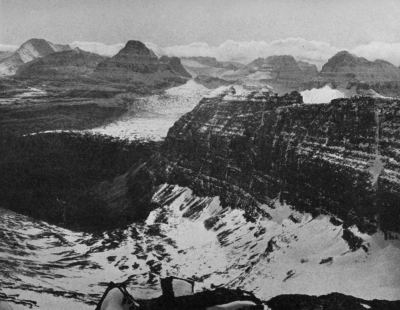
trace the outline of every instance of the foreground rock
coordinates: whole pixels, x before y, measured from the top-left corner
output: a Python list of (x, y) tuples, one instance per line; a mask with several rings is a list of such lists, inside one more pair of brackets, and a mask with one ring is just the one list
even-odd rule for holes
[(400, 308), (400, 301), (370, 300), (365, 300), (342, 294), (332, 293), (332, 294), (321, 296), (293, 295), (282, 295), (272, 298), (266, 303), (271, 310), (295, 310), (302, 309), (306, 310), (321, 309), (350, 310), (363, 310), (367, 309), (376, 310), (394, 310)]
[(220, 195), (223, 205), (241, 208), (250, 215), (259, 203), (268, 203), (277, 197), (295, 208), (312, 214), (331, 213), (343, 220), (346, 226), (357, 225), (361, 231), (372, 233), (379, 229), (386, 231), (399, 231), (400, 223), (398, 203), (399, 183), (399, 165), (397, 135), (399, 101), (367, 98), (338, 99), (323, 105), (304, 105), (299, 93), (278, 97), (265, 93), (254, 93), (238, 96), (228, 91), (216, 97), (203, 99), (194, 110), (181, 118), (170, 130), (161, 151), (148, 162), (136, 167), (109, 189), (109, 199), (116, 208), (135, 214), (147, 214), (152, 210), (146, 209), (146, 203), (158, 184), (166, 182), (190, 187), (199, 195), (209, 196)]

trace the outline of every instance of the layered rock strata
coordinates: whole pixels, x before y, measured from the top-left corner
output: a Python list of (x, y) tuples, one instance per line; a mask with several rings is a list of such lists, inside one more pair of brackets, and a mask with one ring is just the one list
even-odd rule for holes
[[(399, 100), (388, 100), (360, 97), (348, 99), (337, 99), (328, 104), (302, 104), (302, 97), (296, 92), (280, 97), (266, 93), (251, 93), (239, 96), (229, 91), (215, 97), (202, 99), (194, 110), (180, 118), (170, 130), (161, 150), (147, 162), (137, 166), (110, 184), (104, 185), (102, 192), (111, 206), (135, 216), (147, 214), (152, 208), (148, 203), (157, 186), (164, 183), (176, 184), (189, 187), (197, 194), (203, 196), (219, 196), (223, 205), (244, 209), (250, 222), (260, 215), (269, 216), (258, 207), (262, 204), (271, 204), (278, 199), (303, 212), (308, 212), (314, 215), (331, 214), (343, 220), (345, 228), (356, 224), (361, 232), (373, 233), (379, 228), (386, 232), (399, 230), (400, 225), (399, 184), (400, 154), (399, 150), (400, 104)], [(346, 238), (356, 247), (360, 245), (356, 236), (348, 233)]]

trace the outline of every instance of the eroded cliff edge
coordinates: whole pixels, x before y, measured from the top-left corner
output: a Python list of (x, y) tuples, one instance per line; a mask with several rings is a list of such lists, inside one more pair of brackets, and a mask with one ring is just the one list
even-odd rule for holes
[(389, 100), (361, 97), (334, 100), (328, 104), (303, 104), (301, 96), (296, 92), (280, 97), (264, 92), (236, 95), (233, 90), (215, 97), (202, 99), (195, 109), (178, 120), (170, 130), (161, 150), (146, 162), (136, 166), (113, 182), (102, 186), (101, 191), (110, 206), (119, 213), (138, 218), (148, 214), (155, 205), (149, 205), (151, 197), (158, 185), (165, 183), (191, 187), (196, 194), (206, 196), (220, 196), (222, 204), (244, 209), (250, 221), (260, 215), (268, 217), (258, 206), (262, 204), (271, 204), (276, 198), (300, 211), (308, 212), (314, 215), (329, 213), (344, 222), (344, 228), (355, 224), (363, 232), (372, 233), (381, 228), (390, 238), (390, 231), (399, 231), (400, 224), (399, 151), (400, 100)]

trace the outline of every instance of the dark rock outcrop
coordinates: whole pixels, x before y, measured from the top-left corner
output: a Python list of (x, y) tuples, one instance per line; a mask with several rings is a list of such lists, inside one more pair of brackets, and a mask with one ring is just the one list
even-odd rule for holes
[(178, 58), (167, 58), (165, 57), (161, 60), (149, 49), (141, 42), (132, 40), (127, 42), (126, 46), (111, 58), (100, 63), (95, 70), (94, 76), (99, 78), (118, 83), (135, 83), (153, 87), (154, 88), (164, 88), (169, 86), (182, 84), (186, 82), (189, 76), (181, 65)]
[(400, 308), (400, 301), (375, 300), (366, 300), (338, 293), (331, 293), (331, 294), (319, 296), (297, 295), (280, 295), (273, 298), (266, 302), (266, 303), (271, 310), (296, 310), (300, 309), (307, 310), (321, 309), (348, 310), (363, 310), (367, 309), (376, 310), (394, 310)]
[(31, 39), (21, 45), (21, 47), (10, 56), (0, 61), (0, 75), (11, 75), (15, 74), (20, 67), (24, 64), (35, 59), (57, 52), (70, 50), (71, 48), (67, 45), (62, 45), (54, 44), (50, 42), (43, 39)]
[(54, 53), (27, 63), (20, 67), (17, 73), (19, 76), (28, 77), (33, 77), (46, 79), (63, 78), (73, 78), (87, 76), (91, 74), (100, 62), (104, 61), (107, 58), (93, 53), (86, 52), (77, 48), (73, 50)]
[(378, 227), (385, 231), (399, 231), (400, 223), (400, 180), (399, 133), (397, 129), (400, 125), (400, 101), (375, 99), (365, 97), (334, 100), (330, 104), (304, 105), (300, 95), (295, 92), (281, 97), (273, 96), (267, 93), (252, 93), (246, 96), (236, 96), (232, 93), (225, 93), (215, 98), (205, 98), (189, 113), (180, 118), (170, 130), (161, 151), (146, 163), (132, 170), (102, 191), (106, 198), (113, 201), (113, 205), (131, 212), (145, 214), (149, 212), (146, 198), (137, 203), (138, 197), (150, 197), (156, 186), (166, 182), (190, 187), (199, 195), (210, 196), (219, 195), (222, 204), (245, 209), (249, 221), (260, 203), (269, 203), (275, 199), (284, 201), (298, 210), (308, 212), (316, 216), (325, 213), (333, 214), (343, 221), (344, 228), (356, 224), (362, 232), (374, 233)]

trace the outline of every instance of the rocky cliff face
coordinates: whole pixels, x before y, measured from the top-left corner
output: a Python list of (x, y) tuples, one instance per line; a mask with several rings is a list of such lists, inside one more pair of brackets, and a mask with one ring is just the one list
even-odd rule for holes
[(62, 45), (54, 44), (50, 42), (43, 39), (31, 39), (21, 45), (21, 47), (10, 56), (0, 61), (0, 75), (11, 75), (15, 74), (20, 67), (24, 64), (35, 59), (57, 52), (70, 50), (71, 48), (67, 45)]
[(383, 60), (370, 61), (362, 57), (358, 57), (346, 51), (342, 51), (333, 56), (322, 68), (320, 75), (323, 79), (325, 83), (332, 83), (340, 87), (346, 87), (363, 84), (363, 88), (366, 85), (381, 94), (391, 96), (398, 95), (400, 92), (400, 70), (392, 64)]
[(107, 58), (96, 54), (83, 51), (77, 48), (77, 49), (50, 54), (46, 56), (35, 60), (21, 66), (17, 72), (18, 76), (29, 77), (37, 77), (46, 79), (49, 78), (53, 79), (56, 78), (72, 78), (86, 76), (91, 74), (100, 62), (104, 61)]
[(156, 88), (161, 88), (177, 84), (181, 84), (185, 83), (189, 75), (180, 64), (180, 60), (174, 57), (169, 59), (165, 57), (160, 60), (156, 55), (141, 42), (132, 40), (127, 42), (125, 47), (113, 57), (102, 62), (98, 65), (95, 71), (95, 76), (101, 78), (114, 82), (123, 83), (140, 83), (146, 85), (150, 85)]
[[(177, 184), (191, 188), (196, 194), (204, 196), (219, 196), (223, 205), (245, 210), (249, 220), (254, 220), (254, 214), (259, 214), (260, 204), (270, 204), (277, 199), (290, 205), (302, 212), (308, 212), (316, 216), (320, 214), (332, 214), (345, 223), (344, 228), (355, 225), (363, 232), (372, 233), (379, 228), (386, 232), (399, 230), (400, 225), (399, 186), (399, 136), (398, 132), (400, 101), (367, 98), (337, 99), (328, 104), (312, 105), (303, 105), (301, 96), (297, 92), (280, 97), (266, 93), (252, 93), (240, 96), (228, 92), (217, 97), (203, 99), (192, 112), (185, 115), (170, 129), (162, 150), (146, 163), (136, 167), (105, 189), (107, 198), (112, 205), (137, 215), (149, 213), (148, 200), (157, 185), (164, 183)], [(344, 235), (354, 247), (362, 246), (350, 232)]]

